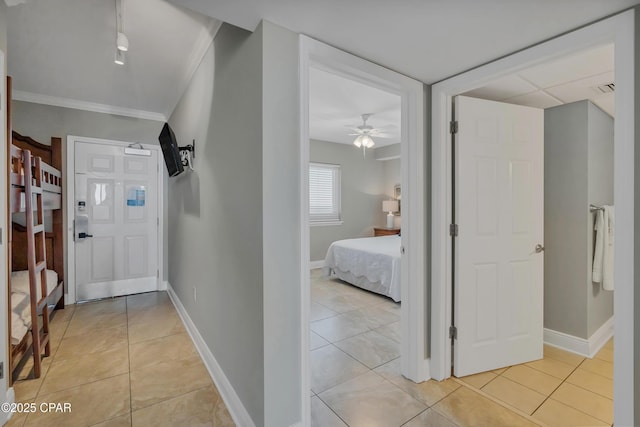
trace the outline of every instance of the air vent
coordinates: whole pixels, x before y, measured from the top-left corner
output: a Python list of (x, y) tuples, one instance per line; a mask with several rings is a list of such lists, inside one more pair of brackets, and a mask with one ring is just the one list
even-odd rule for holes
[(596, 86), (597, 91), (598, 90), (602, 93), (611, 93), (615, 91), (615, 83), (612, 82), (612, 83)]

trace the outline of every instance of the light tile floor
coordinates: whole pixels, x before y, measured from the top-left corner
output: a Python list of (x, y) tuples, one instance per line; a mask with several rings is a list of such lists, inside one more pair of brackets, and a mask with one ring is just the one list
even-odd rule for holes
[(365, 427), (428, 426), (444, 427), (489, 426), (611, 426), (613, 421), (613, 340), (607, 343), (594, 359), (589, 359), (545, 345), (543, 360), (442, 382), (432, 381), (416, 384), (400, 375), (399, 356), (400, 330), (400, 306), (389, 299), (364, 291), (340, 281), (322, 277), (320, 269), (311, 272), (311, 419), (313, 427)]
[[(230, 426), (234, 425), (225, 405), (184, 328), (166, 292), (156, 292), (69, 306), (55, 315), (51, 327), (52, 356), (44, 359), (42, 378), (18, 380), (14, 385), (17, 402), (35, 402), (37, 406), (44, 402), (71, 402), (71, 413), (49, 413), (15, 414), (7, 425), (12, 426), (119, 427), (132, 426)], [(28, 365), (23, 371), (23, 376), (31, 370)]]

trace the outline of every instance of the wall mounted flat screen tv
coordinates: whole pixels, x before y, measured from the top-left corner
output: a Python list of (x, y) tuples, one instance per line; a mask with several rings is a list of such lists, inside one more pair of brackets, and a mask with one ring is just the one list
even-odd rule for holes
[(159, 140), (163, 154), (168, 173), (170, 177), (176, 176), (182, 173), (184, 170), (177, 142), (174, 133), (168, 124), (169, 123), (165, 123), (159, 136)]

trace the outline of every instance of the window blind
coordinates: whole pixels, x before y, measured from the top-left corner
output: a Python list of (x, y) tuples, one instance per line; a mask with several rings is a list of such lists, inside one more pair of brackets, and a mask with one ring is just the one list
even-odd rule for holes
[(336, 165), (311, 163), (309, 167), (309, 201), (310, 221), (313, 223), (324, 223), (339, 222), (341, 219), (340, 204), (340, 166)]

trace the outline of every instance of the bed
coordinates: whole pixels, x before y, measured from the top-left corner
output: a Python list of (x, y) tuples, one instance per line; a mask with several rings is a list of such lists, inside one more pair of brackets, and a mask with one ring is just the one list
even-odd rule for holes
[(359, 287), (391, 298), (398, 303), (401, 299), (400, 288), (401, 252), (401, 239), (399, 235), (340, 240), (332, 243), (329, 248), (324, 262), (323, 273), (328, 276), (333, 275), (342, 280)]
[[(9, 322), (11, 350), (9, 363), (11, 374), (10, 381), (16, 379), (30, 355), (34, 361), (33, 367), (35, 379), (40, 376), (42, 355), (50, 355), (49, 322), (55, 308), (64, 308), (62, 218), (62, 175), (60, 170), (62, 162), (61, 138), (53, 138), (50, 147), (13, 132), (9, 161), (9, 201), (12, 223), (10, 236), (11, 248), (11, 274), (9, 278), (9, 295), (10, 313)], [(51, 231), (45, 231), (45, 211), (51, 212)]]

